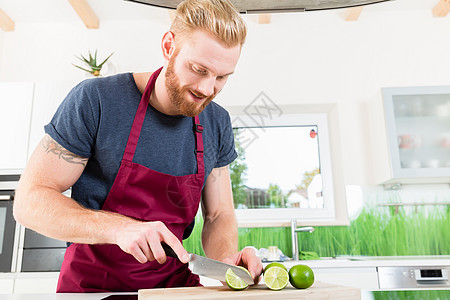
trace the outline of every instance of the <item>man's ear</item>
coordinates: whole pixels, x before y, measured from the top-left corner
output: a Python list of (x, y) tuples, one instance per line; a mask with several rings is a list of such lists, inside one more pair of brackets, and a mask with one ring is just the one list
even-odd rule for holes
[(173, 54), (175, 50), (175, 45), (174, 36), (173, 32), (169, 31), (163, 35), (163, 36), (161, 45), (164, 59), (168, 61)]

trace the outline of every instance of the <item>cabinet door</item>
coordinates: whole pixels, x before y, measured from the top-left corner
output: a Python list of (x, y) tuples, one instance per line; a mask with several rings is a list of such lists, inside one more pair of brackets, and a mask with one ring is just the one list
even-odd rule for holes
[(445, 183), (450, 182), (450, 86), (441, 86), (439, 87), (424, 87), (386, 88), (382, 89), (382, 99), (385, 122), (385, 133), (388, 155), (390, 174), (384, 178), (391, 182), (410, 183)]
[(29, 134), (32, 102), (33, 100), (33, 83), (9, 82), (1, 82), (0, 87), (0, 138), (2, 145), (0, 148), (0, 169), (24, 169), (27, 158), (28, 140)]
[(58, 107), (72, 88), (77, 83), (71, 82), (35, 82), (34, 101), (32, 113), (32, 118), (30, 134), (29, 149), (29, 156), (30, 156), (44, 135), (44, 126), (48, 124), (51, 120)]
[(14, 279), (10, 278), (11, 279), (6, 279), (0, 278), (0, 294), (12, 294), (13, 292), (14, 283)]
[(378, 280), (377, 271), (375, 267), (360, 267), (356, 268), (314, 268), (315, 276), (315, 280), (318, 281), (347, 286), (369, 290), (378, 290)]
[[(59, 274), (58, 272), (30, 272), (28, 273), (19, 273), (14, 283), (14, 294), (48, 294), (56, 292), (57, 283)], [(83, 298), (83, 296), (79, 297), (75, 297), (74, 299), (79, 298)], [(44, 299), (40, 297), (36, 297), (39, 299)], [(28, 299), (25, 296), (24, 299)], [(50, 299), (54, 299), (52, 296)]]

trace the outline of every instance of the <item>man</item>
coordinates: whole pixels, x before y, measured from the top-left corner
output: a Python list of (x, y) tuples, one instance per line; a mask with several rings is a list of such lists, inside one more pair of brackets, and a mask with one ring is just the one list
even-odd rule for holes
[[(187, 286), (200, 285), (198, 276), (192, 274), (187, 266), (188, 254), (180, 242), (188, 233), (199, 206), (201, 195), (204, 218), (202, 241), (206, 256), (226, 262), (245, 266), (257, 281), (262, 271), (261, 263), (252, 250), (247, 248), (237, 253), (237, 227), (234, 213), (228, 165), (236, 158), (229, 114), (212, 100), (221, 90), (236, 66), (246, 34), (245, 23), (228, 0), (186, 0), (178, 6), (176, 16), (169, 32), (164, 34), (161, 44), (165, 66), (152, 73), (124, 74), (84, 81), (71, 91), (61, 105), (50, 123), (45, 128), (46, 134), (30, 159), (16, 193), (14, 215), (21, 224), (45, 235), (73, 243), (67, 249), (61, 271), (57, 291), (63, 292), (135, 291), (141, 288)], [(161, 245), (163, 241), (175, 251), (179, 259), (166, 257)], [(60, 194), (72, 186), (72, 199)]]

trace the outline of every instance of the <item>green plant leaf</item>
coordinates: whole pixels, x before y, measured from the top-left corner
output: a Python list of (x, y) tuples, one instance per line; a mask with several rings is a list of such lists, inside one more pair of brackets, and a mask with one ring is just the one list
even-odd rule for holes
[(99, 65), (98, 66), (100, 69), (102, 67), (104, 63), (106, 63), (109, 58), (114, 54), (114, 52), (112, 53)]
[(73, 64), (73, 66), (74, 66), (80, 69), (90, 73), (92, 74), (95, 72), (91, 70), (88, 70), (79, 66)]
[(89, 65), (92, 66), (93, 64), (94, 59), (93, 58), (90, 51), (88, 51), (89, 55)]
[(95, 51), (93, 62), (93, 66), (97, 67), (97, 48)]
[(78, 56), (74, 56), (76, 57), (81, 61), (88, 65), (91, 70), (88, 70), (82, 67), (72, 64), (76, 67), (92, 74), (96, 72), (100, 72), (102, 67), (114, 53), (114, 52), (109, 55), (100, 65), (97, 65), (97, 56), (98, 52), (96, 48), (93, 56), (91, 52), (92, 51), (88, 51), (89, 59), (82, 55)]
[(89, 66), (89, 62), (82, 54), (80, 59), (79, 57), (78, 57), (80, 60), (88, 64)]

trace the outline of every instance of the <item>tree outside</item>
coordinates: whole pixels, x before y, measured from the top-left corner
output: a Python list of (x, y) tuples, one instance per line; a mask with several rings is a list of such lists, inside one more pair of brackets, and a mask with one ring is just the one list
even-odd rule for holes
[(269, 203), (270, 207), (280, 208), (284, 208), (285, 206), (285, 197), (279, 185), (275, 184), (270, 184), (268, 190), (267, 188), (267, 192), (269, 195)]
[(238, 155), (235, 161), (230, 164), (230, 173), (232, 188), (234, 203), (235, 208), (238, 208), (239, 204), (244, 206), (247, 196), (245, 183), (246, 181), (246, 175), (247, 165), (245, 162), (245, 150), (242, 146), (240, 142), (238, 129), (233, 129), (234, 136), (235, 142), (235, 148)]
[(320, 172), (319, 168), (317, 168), (313, 170), (308, 172), (307, 170), (303, 175), (303, 178), (301, 183), (295, 187), (298, 189), (301, 190), (306, 190), (313, 179), (316, 175), (320, 174)]

